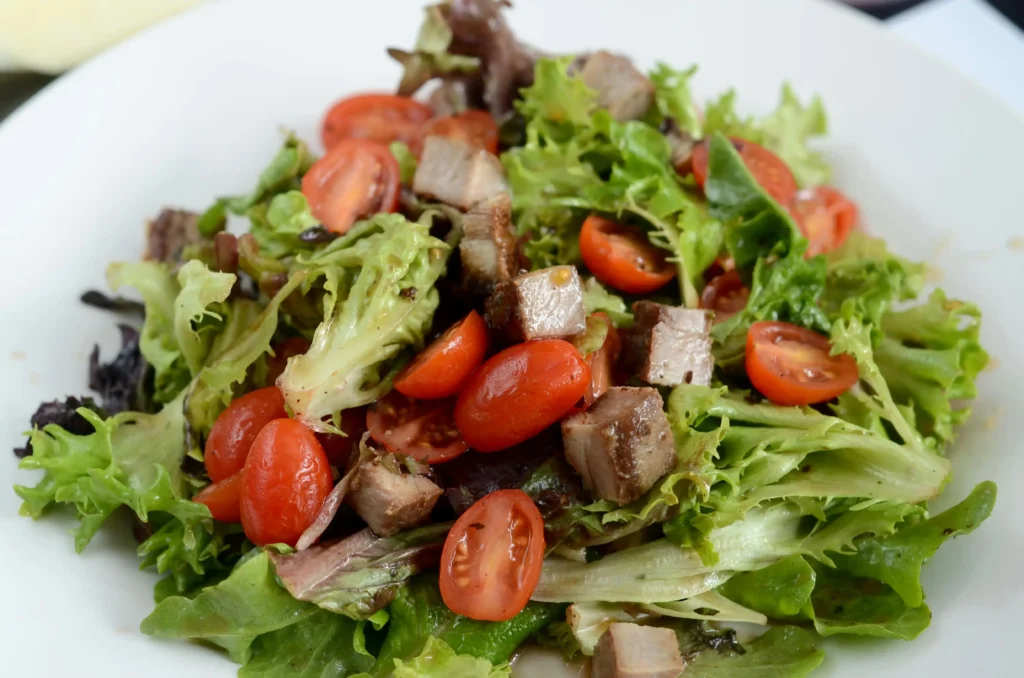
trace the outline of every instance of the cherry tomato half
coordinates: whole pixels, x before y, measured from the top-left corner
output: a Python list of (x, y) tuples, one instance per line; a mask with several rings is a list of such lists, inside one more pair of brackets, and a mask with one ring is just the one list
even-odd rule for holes
[(240, 523), (240, 498), (242, 482), (242, 475), (241, 471), (226, 479), (207, 486), (192, 500), (207, 506), (210, 510), (213, 518), (221, 522), (232, 523)]
[(828, 338), (802, 327), (783, 322), (762, 321), (752, 324), (747, 335), (745, 365), (748, 376), (756, 389), (775, 404), (794, 406), (825, 402), (843, 393), (857, 383), (859, 377), (855, 359), (848, 354), (830, 355), (831, 346)]
[[(480, 110), (468, 110), (457, 115), (435, 118), (423, 126), (421, 139), (427, 136), (441, 136), (460, 140), (472, 146), (482, 148), (493, 154), (497, 154), (499, 142), (499, 131), (498, 126), (494, 119), (488, 112)], [(418, 156), (422, 148), (422, 140), (411, 149)]]
[(332, 473), (325, 453), (311, 430), (294, 419), (277, 419), (267, 424), (260, 432), (253, 444), (242, 474), (240, 510), (241, 520), (246, 536), (259, 547), (279, 542), (294, 546), (301, 535), (313, 522), (333, 487)]
[(416, 357), (395, 379), (394, 386), (400, 393), (413, 398), (428, 399), (444, 398), (455, 394), (466, 379), (482, 362), (486, 353), (488, 342), (487, 326), (481, 316), (474, 310), (450, 328)]
[(838, 190), (829, 186), (820, 186), (801, 191), (796, 194), (790, 209), (803, 234), (810, 242), (806, 253), (808, 257), (829, 252), (842, 246), (851, 231), (855, 229), (858, 221), (858, 207)]
[(502, 621), (510, 619), (525, 607), (536, 587), (540, 577), (545, 548), (543, 517), (527, 494), (515, 488), (490, 493), (475, 503), (457, 520), (447, 536), (442, 552), (439, 585), (443, 602), (456, 614), (483, 621)]
[[(782, 206), (789, 205), (797, 189), (796, 180), (787, 165), (773, 152), (756, 143), (738, 138), (731, 138), (732, 143), (739, 153), (749, 171), (766, 193)], [(701, 142), (694, 149), (692, 156), (692, 170), (698, 185), (703, 188), (707, 177), (708, 165), (708, 150), (706, 142)]]
[(716, 276), (707, 283), (701, 295), (701, 308), (714, 310), (714, 323), (723, 322), (745, 308), (751, 291), (743, 283), (738, 273), (733, 269)]
[(675, 267), (666, 260), (666, 253), (652, 244), (641, 231), (593, 214), (584, 221), (579, 238), (581, 259), (598, 280), (626, 293), (635, 294), (645, 294), (655, 291), (673, 279), (677, 273)]
[(272, 420), (287, 417), (283, 395), (275, 386), (269, 386), (236, 398), (216, 419), (207, 438), (204, 451), (205, 466), (212, 481), (216, 483), (231, 477), (242, 469), (253, 442), (262, 428)]
[(268, 383), (275, 384), (279, 376), (283, 373), (289, 358), (307, 353), (311, 345), (310, 341), (300, 336), (294, 336), (272, 345), (274, 356), (268, 356), (267, 364), (268, 368)]
[(394, 212), (397, 208), (400, 179), (400, 172), (397, 162), (386, 146), (373, 142), (349, 139), (338, 142), (326, 155), (314, 163), (302, 180), (302, 192), (309, 201), (312, 214), (329, 230), (336, 233), (344, 233), (358, 220), (380, 212)]
[(344, 139), (361, 139), (386, 145), (394, 141), (401, 141), (411, 145), (419, 142), (421, 126), (433, 116), (433, 110), (428, 106), (411, 98), (385, 94), (363, 94), (346, 98), (333, 105), (326, 115), (322, 125), (321, 136), (324, 146), (329, 150)]
[(491, 357), (468, 380), (459, 395), (455, 407), (455, 422), (469, 446), (481, 452), (491, 452), (507, 448), (535, 436), (570, 411), (582, 397), (590, 383), (590, 370), (576, 348), (568, 342), (558, 339), (541, 339), (515, 345)]
[(366, 415), (366, 424), (371, 437), (390, 451), (410, 456), (420, 461), (431, 464), (441, 463), (456, 458), (467, 450), (468, 446), (455, 425), (453, 417), (454, 399), (424, 401), (413, 400), (396, 391), (392, 391), (371, 406)]

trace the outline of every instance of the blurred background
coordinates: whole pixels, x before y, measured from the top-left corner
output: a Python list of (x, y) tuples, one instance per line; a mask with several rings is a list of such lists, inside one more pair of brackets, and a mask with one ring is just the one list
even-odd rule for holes
[[(56, 77), (120, 41), (157, 22), (211, 0), (0, 0), (0, 121)], [(1024, 15), (1024, 0), (849, 0), (845, 3), (878, 20), (891, 31), (978, 82), (1024, 115)], [(788, 0), (749, 0), (765, 2), (784, 2)]]

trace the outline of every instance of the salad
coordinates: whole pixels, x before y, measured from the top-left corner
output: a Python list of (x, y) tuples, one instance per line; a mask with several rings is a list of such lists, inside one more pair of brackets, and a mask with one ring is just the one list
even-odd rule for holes
[[(43, 472), (36, 485), (17, 485), (22, 514), (38, 519), (60, 504), (78, 513), (75, 546), (80, 552), (114, 512), (133, 515), (141, 565), (160, 574), (144, 634), (201, 642), (223, 650), (245, 678), (356, 676), (409, 678), (510, 676), (515, 655), (530, 644), (557, 648), (567, 660), (590, 660), (594, 678), (806, 676), (823, 661), (822, 638), (840, 633), (912, 641), (930, 624), (920, 570), (946, 540), (976, 530), (994, 509), (996, 486), (986, 481), (941, 514), (927, 510), (952, 476), (947, 455), (986, 365), (977, 307), (926, 287), (924, 267), (895, 255), (860, 226), (856, 203), (830, 183), (830, 165), (811, 143), (828, 128), (821, 100), (803, 101), (785, 85), (777, 109), (763, 118), (741, 116), (732, 91), (699, 105), (689, 87), (696, 68), (639, 70), (629, 59), (607, 51), (562, 56), (544, 53), (515, 39), (496, 0), (454, 0), (429, 7), (414, 49), (388, 51), (404, 68), (397, 92), (348, 96), (329, 108), (322, 125), (323, 156), (290, 134), (246, 195), (216, 199), (204, 213), (165, 208), (148, 226), (145, 256), (107, 268), (111, 294), (90, 290), (82, 301), (119, 315), (124, 346), (109, 363), (92, 354), (88, 382), (97, 395), (43, 403), (33, 417), (20, 467)], [(142, 302), (116, 295), (132, 288)]]

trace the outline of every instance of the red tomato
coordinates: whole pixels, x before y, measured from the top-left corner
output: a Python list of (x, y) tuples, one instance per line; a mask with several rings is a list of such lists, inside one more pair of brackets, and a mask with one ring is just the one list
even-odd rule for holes
[(443, 602), (456, 614), (483, 621), (502, 621), (510, 619), (525, 607), (536, 587), (540, 577), (545, 548), (543, 517), (527, 494), (517, 489), (506, 489), (488, 494), (471, 506), (456, 522), (448, 534), (442, 552), (439, 585)]
[(581, 259), (598, 280), (626, 293), (635, 294), (645, 294), (655, 291), (673, 279), (677, 273), (675, 267), (666, 260), (666, 253), (649, 242), (641, 231), (618, 223), (597, 215), (592, 215), (585, 220), (579, 238)]
[(568, 413), (582, 397), (590, 383), (590, 370), (574, 345), (559, 339), (541, 339), (515, 345), (491, 357), (466, 383), (459, 395), (455, 407), (455, 422), (469, 446), (481, 452), (491, 452), (504, 449), (533, 437)]
[(428, 106), (411, 98), (385, 94), (365, 94), (349, 97), (338, 102), (328, 111), (323, 122), (321, 135), (324, 146), (329, 150), (344, 139), (361, 139), (386, 145), (394, 141), (401, 141), (411, 145), (419, 141), (421, 126), (432, 117), (434, 111)]
[(738, 273), (733, 269), (712, 278), (705, 287), (701, 296), (701, 308), (714, 310), (714, 323), (722, 322), (745, 308), (751, 291), (743, 283)]
[[(774, 153), (756, 143), (738, 138), (730, 139), (742, 158), (748, 170), (768, 195), (781, 205), (788, 206), (797, 190), (797, 183), (792, 173), (784, 162)], [(707, 177), (708, 165), (708, 150), (706, 142), (702, 142), (694, 148), (692, 156), (692, 170), (698, 185), (703, 188)]]
[(372, 142), (359, 140), (344, 140), (339, 142), (323, 157), (313, 164), (302, 180), (302, 192), (309, 201), (312, 214), (329, 230), (336, 233), (344, 233), (358, 220), (380, 212), (394, 212), (397, 208), (400, 179), (400, 172), (397, 162), (386, 146)]
[(361, 439), (366, 430), (367, 407), (359, 407), (343, 410), (340, 414), (340, 428), (344, 435), (316, 432), (315, 434), (331, 464), (338, 467), (344, 471), (351, 456), (358, 451)]
[[(498, 126), (493, 117), (485, 111), (479, 110), (468, 110), (457, 115), (437, 118), (427, 123), (423, 128), (421, 138), (428, 136), (441, 136), (460, 140), (472, 146), (483, 148), (493, 154), (497, 154), (499, 141), (499, 131)], [(422, 149), (422, 140), (411, 149), (418, 156)]]
[(455, 324), (417, 356), (395, 379), (394, 386), (400, 393), (413, 398), (436, 399), (454, 395), (465, 380), (482, 362), (486, 353), (488, 342), (487, 327), (480, 315), (474, 309), (462, 320)]
[(603, 344), (598, 350), (585, 355), (584, 359), (590, 370), (591, 378), (583, 397), (584, 405), (588, 407), (609, 389), (613, 384), (613, 377), (614, 367), (621, 349), (621, 340), (608, 315), (600, 311), (592, 315), (602, 318), (607, 323), (608, 333)]
[(283, 396), (275, 386), (269, 386), (236, 398), (217, 418), (206, 441), (204, 453), (205, 464), (209, 477), (216, 483), (231, 477), (242, 469), (253, 442), (262, 428), (272, 420), (287, 417)]
[(274, 356), (268, 356), (268, 382), (273, 385), (283, 372), (287, 364), (288, 359), (295, 356), (305, 354), (309, 349), (311, 345), (310, 341), (300, 336), (291, 337), (273, 345)]
[(465, 452), (468, 447), (455, 425), (453, 417), (454, 399), (427, 401), (412, 400), (397, 391), (393, 391), (372, 405), (367, 413), (366, 422), (371, 437), (390, 451), (407, 455), (425, 463), (436, 464), (451, 460)]
[(830, 355), (831, 346), (828, 338), (807, 329), (784, 322), (763, 321), (752, 324), (747, 335), (745, 365), (748, 376), (756, 389), (775, 404), (794, 406), (825, 402), (843, 393), (857, 383), (859, 376), (855, 359), (848, 354)]
[(240, 498), (242, 479), (242, 473), (239, 472), (226, 479), (206, 486), (193, 500), (208, 507), (214, 519), (226, 523), (240, 523)]
[(829, 252), (842, 246), (852, 230), (856, 228), (858, 220), (858, 207), (838, 190), (826, 185), (798, 192), (793, 200), (790, 210), (805, 237), (809, 240), (809, 246), (806, 254), (808, 257)]
[(320, 444), (311, 430), (296, 420), (284, 418), (272, 421), (262, 429), (254, 442), (242, 474), (240, 510), (241, 520), (245, 534), (257, 547), (280, 542), (293, 547), (301, 535), (313, 522), (333, 487), (333, 478), (328, 460)]

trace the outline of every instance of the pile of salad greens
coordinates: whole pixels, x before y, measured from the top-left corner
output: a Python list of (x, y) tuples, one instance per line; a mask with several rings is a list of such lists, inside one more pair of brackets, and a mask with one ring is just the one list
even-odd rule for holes
[[(617, 123), (571, 66), (572, 57), (537, 58), (530, 85), (521, 88), (502, 124), (502, 154), (523, 254), (533, 268), (569, 263), (582, 267), (587, 312), (605, 311), (618, 328), (633, 322), (628, 301), (584, 274), (577, 239), (583, 219), (596, 211), (641, 227), (677, 268), (677, 281), (649, 298), (697, 308), (708, 268), (728, 256), (750, 291), (745, 308), (712, 328), (716, 368), (713, 386), (684, 385), (665, 392), (677, 453), (676, 467), (641, 498), (624, 506), (589, 498), (560, 453), (541, 460), (516, 484), (534, 499), (545, 520), (548, 555), (532, 602), (509, 622), (481, 622), (455, 615), (442, 603), (429, 557), (443, 541), (449, 524), (441, 521), (385, 538), (361, 531), (343, 540), (335, 566), (294, 596), (276, 576), (292, 549), (254, 546), (237, 525), (217, 522), (193, 497), (207, 482), (201, 445), (217, 416), (234, 398), (266, 384), (274, 345), (292, 336), (314, 340), (310, 351), (291, 360), (289, 388), (309, 394), (303, 416), (318, 421), (386, 395), (398, 370), (451, 320), (443, 311), (459, 232), (457, 211), (427, 202), (364, 220), (339, 237), (322, 237), (299, 183), (315, 159), (304, 142), (289, 136), (248, 195), (218, 200), (198, 221), (200, 236), (176, 260), (115, 263), (106, 272), (111, 290), (135, 289), (145, 314), (114, 363), (92, 365), (100, 380), (100, 399), (49, 404), (38, 412), (20, 468), (43, 472), (37, 485), (17, 485), (22, 514), (37, 519), (59, 505), (78, 513), (75, 548), (81, 552), (113, 513), (131, 511), (139, 526), (141, 568), (157, 571), (156, 608), (140, 625), (149, 636), (200, 641), (222, 648), (244, 678), (296, 676), (510, 676), (509, 660), (525, 642), (555, 646), (568, 658), (591, 655), (601, 634), (614, 621), (637, 621), (675, 629), (693, 676), (805, 676), (823, 661), (820, 637), (845, 633), (911, 641), (928, 627), (931, 616), (920, 581), (921, 567), (945, 541), (978, 528), (994, 508), (996, 486), (985, 482), (942, 514), (927, 511), (952, 477), (948, 453), (986, 363), (977, 307), (925, 288), (923, 267), (889, 252), (882, 241), (857, 231), (837, 250), (811, 257), (795, 220), (758, 185), (727, 136), (755, 141), (784, 159), (802, 188), (829, 182), (830, 167), (810, 142), (827, 131), (825, 110), (818, 98), (805, 105), (787, 85), (775, 110), (763, 118), (741, 116), (732, 90), (700, 107), (689, 89), (695, 67), (680, 71), (659, 63), (651, 73), (656, 102), (644, 119)], [(829, 336), (834, 352), (854, 356), (860, 385), (822, 407), (780, 407), (754, 394), (742, 367), (747, 330), (762, 320), (786, 321)], [(472, 75), (479, 60), (447, 52), (453, 36), (433, 7), (416, 52), (400, 52), (411, 80)], [(676, 171), (664, 130), (669, 126), (707, 143), (710, 162), (704, 191)], [(219, 270), (216, 238), (231, 214), (247, 219), (234, 272)], [(768, 630), (751, 642), (740, 642), (730, 623), (762, 624)], [(417, 161), (401, 143), (393, 146), (407, 182)]]

